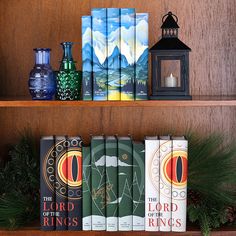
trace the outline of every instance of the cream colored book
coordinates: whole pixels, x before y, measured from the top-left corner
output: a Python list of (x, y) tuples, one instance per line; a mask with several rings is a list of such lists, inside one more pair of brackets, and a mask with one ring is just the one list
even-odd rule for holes
[(188, 141), (184, 138), (186, 137), (172, 137), (173, 142), (172, 159), (172, 231), (175, 232), (185, 232), (186, 230), (186, 217), (187, 197), (187, 176), (188, 154)]
[(160, 136), (160, 189), (160, 206), (159, 204), (160, 214), (159, 223), (160, 231), (169, 232), (171, 231), (171, 174), (172, 168), (171, 164), (172, 150), (172, 140), (170, 140), (170, 136)]
[(158, 220), (159, 222), (159, 213), (158, 209), (159, 203), (159, 164), (160, 160), (159, 159), (159, 147), (160, 143), (157, 136), (152, 136), (154, 137), (146, 137), (145, 140), (145, 231), (159, 231)]

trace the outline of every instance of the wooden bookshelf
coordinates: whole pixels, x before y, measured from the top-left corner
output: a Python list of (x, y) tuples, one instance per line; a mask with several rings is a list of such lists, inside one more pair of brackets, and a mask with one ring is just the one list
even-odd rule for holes
[[(117, 1), (93, 0), (70, 0), (66, 1), (60, 0), (55, 4), (55, 0), (11, 0), (0, 0), (0, 7), (0, 123), (1, 137), (0, 141), (1, 159), (7, 155), (9, 144), (15, 143), (19, 137), (19, 132), (26, 128), (30, 128), (37, 141), (43, 135), (61, 134), (76, 135), (81, 134), (85, 143), (89, 142), (90, 134), (123, 135), (131, 134), (135, 140), (142, 140), (145, 135), (162, 134), (170, 133), (176, 135), (180, 135), (190, 130), (199, 134), (204, 135), (215, 132), (224, 134), (228, 140), (236, 139), (236, 87), (235, 44), (233, 40), (235, 36), (234, 28), (236, 15), (235, 0), (218, 0), (216, 4), (211, 0), (151, 0), (147, 1), (141, 0), (130, 1), (124, 0)], [(156, 43), (161, 33), (161, 17), (170, 10), (178, 16), (180, 25), (179, 38), (191, 47), (190, 60), (190, 84), (193, 101), (143, 101), (119, 102), (106, 101), (102, 102), (88, 101), (32, 101), (29, 96), (28, 87), (28, 75), (34, 63), (33, 47), (52, 47), (52, 65), (55, 70), (59, 67), (59, 61), (62, 56), (62, 50), (59, 43), (65, 41), (81, 42), (81, 15), (89, 15), (92, 7), (135, 7), (137, 12), (149, 12), (149, 26), (150, 46)], [(164, 235), (163, 233), (135, 232), (112, 233), (98, 232), (43, 232), (36, 228), (25, 228), (18, 231), (10, 231), (0, 230), (0, 236), (7, 235), (56, 235), (84, 235), (99, 236), (108, 234), (125, 236), (138, 235)], [(78, 62), (78, 69), (81, 68), (81, 43), (74, 45), (73, 56)], [(167, 235), (200, 235), (200, 230), (189, 228), (187, 232), (183, 234), (170, 233)], [(236, 235), (234, 228), (224, 231), (216, 231), (211, 235)]]

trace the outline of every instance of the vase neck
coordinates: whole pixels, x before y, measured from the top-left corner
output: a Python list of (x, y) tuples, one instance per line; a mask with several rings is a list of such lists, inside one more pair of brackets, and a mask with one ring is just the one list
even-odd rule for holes
[(63, 70), (76, 70), (75, 63), (72, 56), (72, 49), (73, 43), (71, 42), (65, 42), (61, 43), (61, 44), (63, 48), (63, 52), (64, 51), (60, 69)]
[(72, 61), (73, 61), (72, 54), (72, 47), (73, 43), (71, 42), (65, 42), (61, 43), (62, 46), (64, 51), (63, 56), (63, 60)]
[(43, 49), (45, 48), (36, 48), (35, 50), (34, 48), (35, 54), (35, 64), (38, 65), (46, 64), (50, 64), (50, 50), (52, 49), (47, 48)]

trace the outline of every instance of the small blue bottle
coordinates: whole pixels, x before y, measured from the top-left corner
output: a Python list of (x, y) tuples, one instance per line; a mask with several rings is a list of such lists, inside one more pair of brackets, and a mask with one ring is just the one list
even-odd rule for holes
[(33, 100), (52, 100), (54, 95), (56, 91), (56, 81), (53, 70), (52, 69), (50, 63), (50, 53), (51, 49), (47, 48), (36, 48), (34, 49), (35, 53), (35, 65), (33, 69), (31, 71), (29, 76), (28, 87), (29, 85), (29, 90)]

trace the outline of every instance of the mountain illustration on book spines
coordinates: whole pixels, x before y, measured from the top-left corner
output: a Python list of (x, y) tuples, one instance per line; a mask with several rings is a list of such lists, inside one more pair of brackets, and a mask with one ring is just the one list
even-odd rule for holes
[[(141, 189), (137, 176), (137, 173), (135, 172), (133, 180), (133, 192), (134, 192), (137, 194), (133, 195), (133, 204), (134, 202), (133, 209), (133, 214), (142, 216), (142, 214), (144, 211), (145, 205), (145, 201), (141, 199), (144, 199), (144, 185)], [(141, 203), (143, 204), (140, 204)]]
[(92, 71), (92, 59), (91, 61), (92, 55), (92, 48), (90, 44), (88, 43), (87, 42), (83, 48), (82, 52), (83, 64), (82, 62), (83, 68), (84, 73), (85, 71), (90, 72)]
[[(106, 52), (106, 46), (105, 42), (107, 37), (100, 32), (96, 31), (92, 31), (93, 41), (93, 45), (94, 53), (97, 59), (95, 60), (101, 65), (103, 65), (106, 59), (106, 57), (109, 58), (114, 58), (114, 55), (116, 55), (120, 54), (120, 48), (122, 43), (118, 45), (117, 46), (117, 42), (113, 41), (112, 37), (108, 36), (108, 38), (112, 38), (109, 41), (110, 52), (113, 52), (109, 55), (104, 55), (104, 52)], [(128, 49), (129, 50), (123, 50), (122, 53), (121, 58), (123, 55), (126, 59), (125, 64), (122, 65), (124, 66), (133, 65), (134, 61), (133, 59), (134, 57), (135, 52), (132, 50), (135, 50), (135, 47), (131, 45)], [(133, 36), (134, 30), (134, 26), (129, 27), (128, 29), (123, 26), (122, 27), (124, 28), (121, 41), (125, 44), (129, 43), (130, 41), (130, 34), (132, 34)], [(138, 43), (140, 44), (136, 45), (136, 51), (138, 46), (138, 52), (137, 59), (141, 56), (148, 46), (146, 44), (146, 39), (144, 38), (140, 38)], [(144, 23), (145, 24), (149, 24), (145, 21), (141, 21), (136, 25), (136, 30), (142, 29)], [(113, 31), (112, 30), (111, 34), (117, 34), (117, 32)], [(117, 29), (118, 32), (121, 29)]]
[[(135, 172), (134, 178), (132, 181), (131, 185), (129, 185), (129, 183), (126, 177), (124, 177), (123, 191), (122, 192), (120, 195), (120, 197), (113, 201), (108, 204), (114, 204), (115, 202), (119, 202), (124, 201), (125, 198), (129, 198), (132, 199), (136, 204), (140, 202), (140, 196), (135, 196), (133, 200), (132, 194), (132, 188), (135, 187), (138, 189), (139, 195), (142, 194), (143, 190), (139, 187), (138, 179)], [(121, 173), (125, 172), (123, 168), (130, 168), (131, 165), (128, 164), (119, 160), (118, 157), (114, 156), (107, 156), (103, 155), (96, 161), (94, 167), (92, 168), (99, 168), (99, 166), (104, 166), (104, 162), (106, 159), (106, 168), (115, 168), (118, 166), (117, 165), (113, 163), (118, 163), (120, 170)], [(103, 178), (104, 174), (104, 173), (101, 174), (98, 170), (98, 176), (100, 176), (101, 177), (97, 179), (97, 182), (100, 182), (100, 179)], [(108, 186), (109, 182), (109, 178), (108, 176), (106, 183)]]
[(148, 59), (148, 55), (149, 51), (147, 47), (142, 54), (138, 59), (136, 63), (136, 66), (138, 64), (139, 65), (143, 65), (147, 63)]
[[(129, 47), (129, 50), (122, 50), (123, 54), (120, 53), (120, 45), (112, 42), (112, 37), (107, 36), (110, 38), (109, 43), (110, 50), (113, 48), (112, 54), (108, 56), (103, 53), (107, 51), (106, 49), (107, 45), (103, 43), (106, 41), (106, 36), (100, 32), (96, 31), (92, 31), (93, 41), (93, 46), (88, 43), (84, 44), (82, 52), (83, 54), (83, 62), (85, 63), (84, 68), (85, 71), (89, 71), (91, 64), (91, 52), (93, 55), (93, 61), (94, 71), (100, 71), (104, 69), (107, 62), (109, 63), (108, 67), (114, 69), (118, 69), (119, 64), (123, 68), (133, 65), (134, 61), (129, 59), (134, 56), (135, 52), (131, 50), (135, 48), (135, 47)], [(138, 51), (136, 58), (136, 63), (141, 64), (146, 63), (146, 57), (148, 54), (148, 47), (146, 44), (147, 39), (144, 37), (140, 37), (138, 42), (138, 46), (136, 43), (136, 52)], [(128, 29), (123, 26), (121, 26), (125, 28), (122, 35), (122, 41), (127, 44), (129, 42), (130, 34), (134, 32), (134, 27), (132, 26)], [(148, 23), (143, 20), (138, 22), (136, 26), (136, 30), (140, 30)], [(91, 37), (91, 29), (87, 29), (84, 33), (84, 37)], [(112, 31), (110, 35), (114, 35), (118, 32)], [(120, 60), (120, 62), (112, 63), (115, 60)]]
[[(144, 210), (139, 208), (144, 207), (138, 203), (143, 203), (142, 198), (143, 190), (140, 186), (140, 179), (136, 175), (140, 176), (139, 170), (139, 166), (134, 166), (135, 168), (134, 178), (132, 180), (130, 185), (128, 179), (128, 177), (122, 173), (124, 173), (126, 168), (130, 168), (131, 165), (119, 160), (117, 156), (110, 156), (102, 155), (92, 166), (93, 170), (96, 174), (97, 178), (96, 179), (97, 190), (92, 192), (93, 197), (92, 202), (93, 200), (96, 207), (101, 204), (104, 208), (104, 204), (111, 205), (117, 203), (125, 203), (131, 200), (134, 204), (134, 211), (137, 215)], [(106, 163), (106, 168), (108, 168), (110, 173), (112, 173), (112, 169), (117, 167), (116, 162), (119, 166), (120, 174), (124, 176), (122, 183), (120, 183), (123, 187), (121, 192), (120, 192), (119, 196), (115, 196), (113, 192), (111, 191), (109, 196), (111, 201), (105, 203), (103, 197), (104, 192), (107, 187), (112, 187), (112, 185), (109, 181), (109, 176), (107, 176), (108, 173), (103, 169), (99, 169), (104, 167), (104, 163)], [(104, 179), (106, 174), (106, 188), (102, 183)], [(135, 192), (138, 193), (136, 196), (133, 196), (132, 189), (136, 189)], [(124, 216), (126, 214), (124, 211)], [(89, 176), (86, 177), (89, 178)], [(99, 211), (99, 209), (96, 210)], [(94, 180), (93, 181), (94, 184)]]
[[(104, 166), (104, 162), (106, 163), (106, 167), (117, 167), (117, 165), (120, 166), (124, 167), (128, 167), (133, 166), (119, 160), (117, 156), (106, 156), (104, 155), (102, 156), (95, 162), (95, 166)], [(113, 164), (116, 163), (118, 164)]]
[[(98, 71), (102, 71), (100, 70), (106, 69), (105, 66), (107, 63), (108, 61), (108, 68), (111, 69), (116, 70), (120, 68), (120, 67), (125, 68), (128, 66), (129, 66), (129, 64), (125, 56), (120, 54), (120, 52), (117, 46), (114, 49), (113, 53), (105, 60), (103, 64), (100, 63), (98, 58), (95, 53), (93, 49), (92, 51), (91, 45), (87, 43), (84, 48), (85, 52), (84, 51), (85, 56), (83, 58), (83, 70), (86, 71), (91, 71), (91, 66), (92, 62), (91, 59), (91, 55), (92, 53), (93, 61), (93, 68), (95, 72)], [(140, 57), (140, 61), (138, 62), (142, 63), (144, 56), (142, 57)]]
[(107, 60), (108, 62), (108, 66), (109, 70), (119, 70), (120, 68), (120, 52), (118, 46), (116, 46), (113, 51), (111, 55), (109, 56)]

